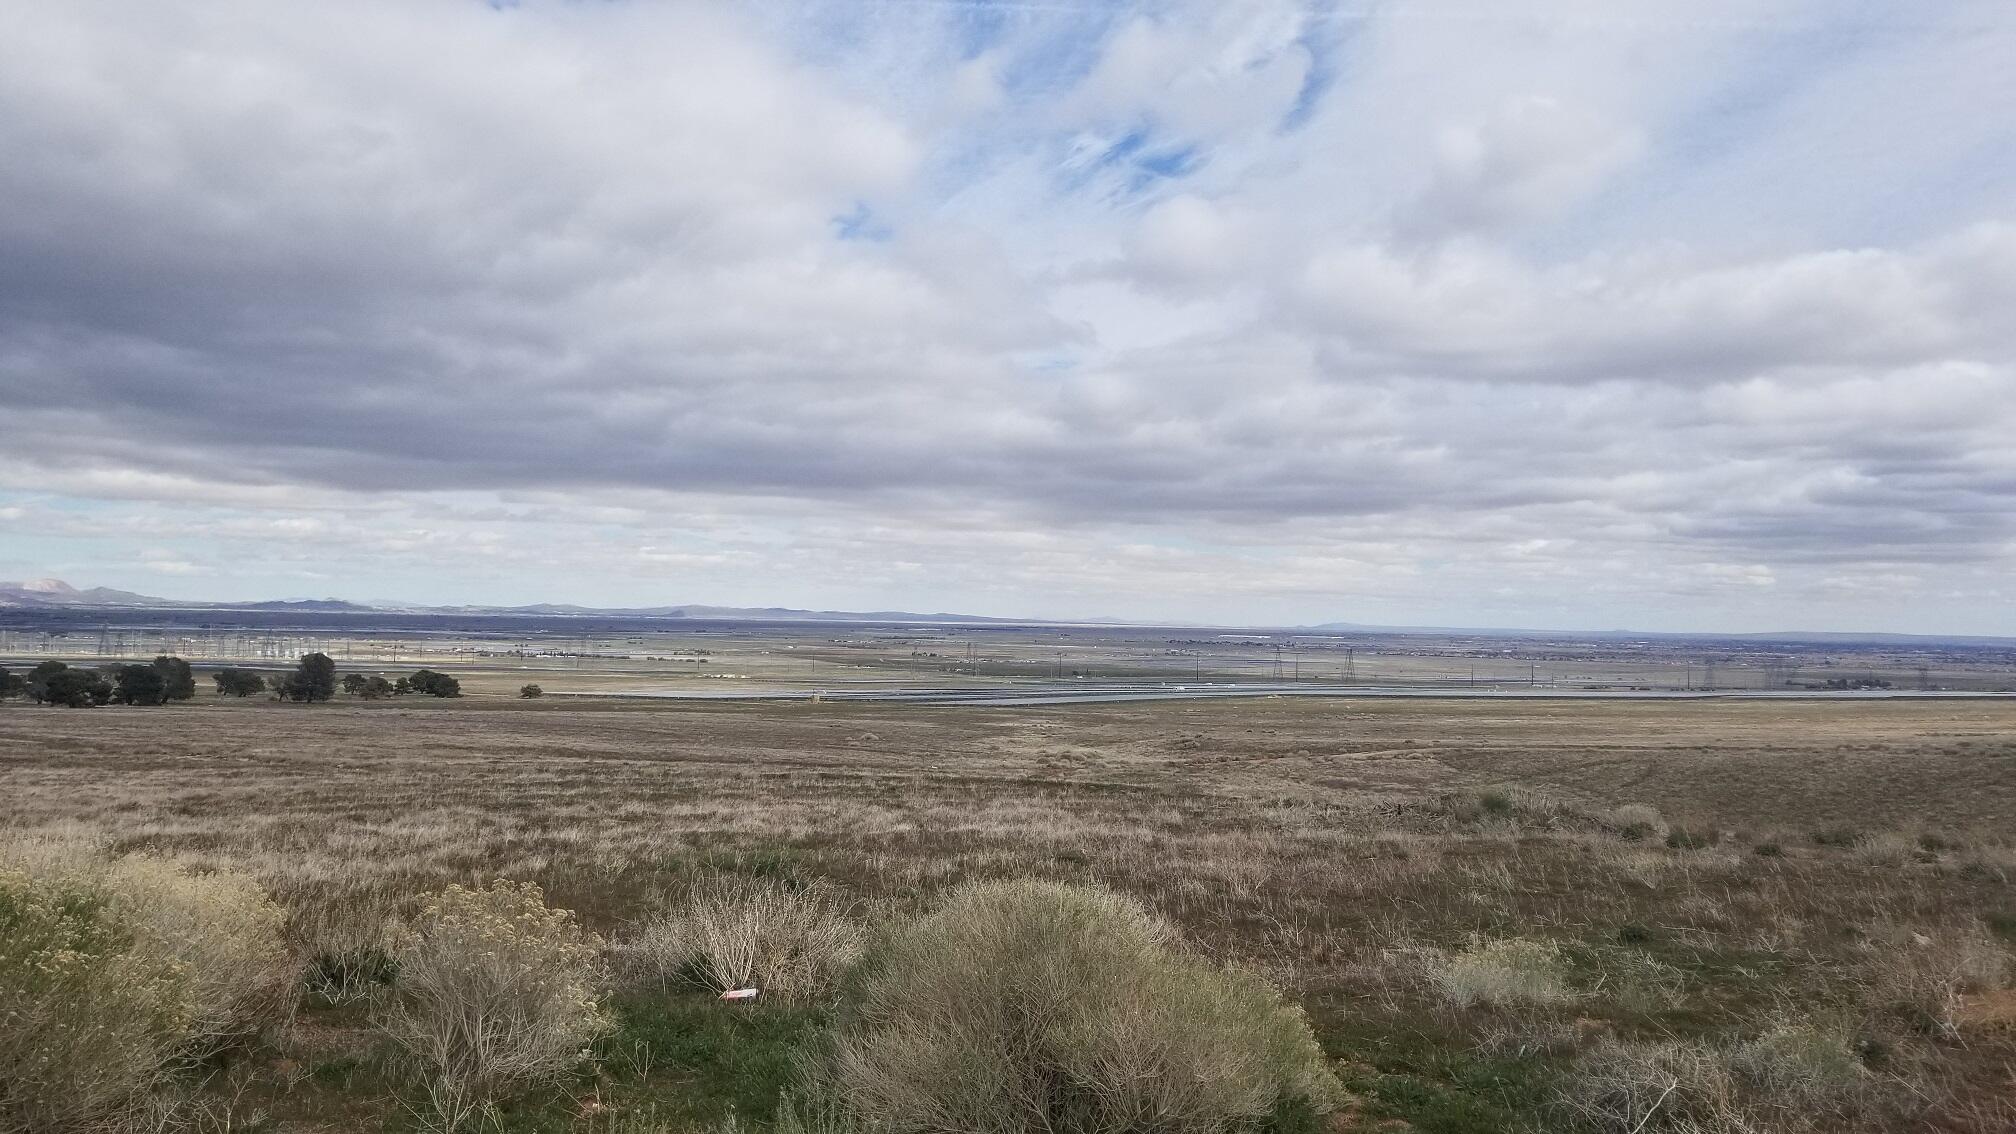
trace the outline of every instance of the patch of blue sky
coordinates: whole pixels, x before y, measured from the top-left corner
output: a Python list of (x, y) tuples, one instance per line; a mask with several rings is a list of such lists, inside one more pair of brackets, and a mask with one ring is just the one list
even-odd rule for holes
[(1116, 203), (1135, 198), (1166, 182), (1178, 180), (1199, 169), (1205, 160), (1205, 152), (1197, 144), (1158, 139), (1150, 126), (1133, 127), (1118, 138), (1107, 142), (1081, 137), (1064, 142), (1065, 152), (1055, 161), (1057, 190), (1065, 195), (1090, 193)]
[(1881, 33), (1851, 24), (1760, 28), (1743, 62), (1723, 68), (1723, 74), (1733, 78), (1707, 98), (1690, 104), (1681, 116), (1662, 125), (1661, 135), (1668, 139), (1664, 155), (1677, 166), (1697, 167), (1746, 146), (1758, 136), (1761, 124), (1778, 112), (1812, 82), (1817, 74), (1844, 64), (1883, 42)]
[[(1871, 52), (1895, 45), (1899, 27), (1850, 18), (1824, 19), (1762, 23), (1742, 29), (1714, 71), (1697, 76), (1694, 89), (1705, 91), (1647, 123), (1651, 145), (1643, 161), (1574, 210), (1573, 216), (1515, 238), (1513, 243), (1546, 258), (1567, 258), (1614, 240), (1646, 233), (1684, 233), (1690, 242), (1732, 241), (1740, 246), (1759, 231), (1770, 231), (1784, 242), (1799, 243), (1842, 235), (1823, 232), (1844, 201), (1824, 183), (1779, 179), (1780, 195), (1762, 200), (1751, 194), (1757, 173), (1731, 174), (1746, 163), (1814, 160), (1759, 149), (1788, 140), (1787, 121), (1808, 89), (1829, 72), (1855, 64)], [(1816, 146), (1821, 140), (1793, 129), (1788, 136)], [(1728, 199), (1738, 185), (1745, 196), (1740, 202)]]
[(1196, 171), (1205, 161), (1198, 146), (1185, 145), (1138, 156), (1131, 164), (1130, 174), (1126, 182), (1126, 193), (1131, 196), (1143, 194), (1163, 182), (1182, 178)]
[(1007, 5), (995, 3), (954, 4), (950, 22), (958, 59), (971, 60), (1000, 44), (1017, 18), (1027, 14)]
[(1363, 39), (1368, 20), (1361, 15), (1344, 19), (1338, 4), (1331, 0), (1314, 7), (1306, 16), (1295, 42), (1309, 57), (1309, 66), (1295, 100), (1277, 126), (1280, 133), (1293, 133), (1308, 124), (1325, 98), (1344, 74), (1347, 57)]
[(1011, 103), (1039, 99), (1070, 90), (1090, 74), (1104, 54), (1107, 38), (1127, 8), (1104, 4), (1043, 19), (1022, 21), (1021, 33), (1011, 42), (997, 43), (1002, 56), (997, 77), (1004, 95)]
[(1058, 350), (1021, 353), (1016, 359), (1023, 368), (1035, 374), (1060, 375), (1076, 371), (1083, 364), (1084, 358), (1078, 351)]
[(846, 213), (829, 218), (836, 237), (844, 241), (888, 241), (893, 235), (893, 228), (879, 217), (866, 202), (856, 201), (853, 208)]
[(1909, 179), (1891, 183), (1859, 208), (1855, 227), (1862, 233), (1876, 235), (1895, 241), (1912, 241), (1930, 238), (1967, 224), (2007, 219), (2009, 202), (2016, 199), (2016, 130), (2005, 130), (1985, 137), (1959, 151), (1939, 165), (1920, 169)]

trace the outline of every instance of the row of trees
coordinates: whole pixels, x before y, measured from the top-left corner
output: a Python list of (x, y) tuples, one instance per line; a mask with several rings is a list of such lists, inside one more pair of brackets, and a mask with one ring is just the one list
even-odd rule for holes
[[(91, 707), (107, 704), (157, 705), (194, 698), (197, 683), (191, 666), (182, 658), (163, 655), (145, 664), (116, 664), (95, 668), (73, 667), (62, 661), (43, 661), (21, 676), (0, 665), (0, 698), (23, 696), (39, 704)], [(269, 691), (277, 699), (301, 702), (329, 701), (339, 686), (334, 660), (319, 652), (302, 656), (294, 670), (279, 675), (238, 668), (223, 668), (212, 675), (219, 696), (247, 697)], [(344, 693), (369, 700), (408, 694), (456, 697), (461, 693), (458, 679), (424, 668), (393, 681), (377, 675), (348, 674), (339, 682)]]
[[(221, 695), (249, 696), (267, 688), (279, 699), (300, 702), (328, 701), (334, 697), (339, 686), (334, 660), (318, 652), (303, 656), (291, 673), (263, 677), (254, 671), (239, 669), (221, 669), (214, 677)], [(380, 675), (347, 674), (340, 679), (340, 688), (346, 694), (368, 700), (411, 694), (453, 697), (460, 696), (459, 680), (448, 675), (424, 668), (392, 681)]]
[(182, 658), (163, 655), (149, 663), (117, 664), (94, 669), (72, 667), (62, 661), (42, 661), (23, 675), (16, 675), (0, 664), (0, 698), (24, 696), (37, 703), (85, 707), (114, 703), (138, 705), (156, 705), (193, 698), (197, 686), (192, 668)]

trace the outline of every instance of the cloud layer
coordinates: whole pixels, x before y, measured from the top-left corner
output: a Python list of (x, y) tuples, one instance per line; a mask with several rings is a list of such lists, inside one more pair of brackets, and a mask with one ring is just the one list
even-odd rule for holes
[(1066, 4), (140, 4), (85, 0), (0, 14), (0, 576), (49, 573), (167, 593), (398, 595), (440, 601), (737, 601), (1280, 621), (1333, 619), (1765, 628), (1798, 624), (2016, 632), (2004, 579), (2016, 555), (2016, 113), (2016, 19), (1999, 3), (1940, 5), (1936, 13), (1834, 3), (1586, 4), (1164, 4), (1138, 9)]

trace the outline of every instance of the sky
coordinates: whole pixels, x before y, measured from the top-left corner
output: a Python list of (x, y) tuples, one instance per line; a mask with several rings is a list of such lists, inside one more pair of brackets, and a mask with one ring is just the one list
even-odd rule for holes
[(741, 3), (171, 0), (0, 0), (0, 580), (47, 576), (185, 599), (321, 597), (442, 603), (727, 604), (1287, 625), (1333, 622), (1695, 631), (1846, 630), (2016, 634), (2016, 12), (2007, 1), (1467, 0), (1161, 3), (745, 0)]

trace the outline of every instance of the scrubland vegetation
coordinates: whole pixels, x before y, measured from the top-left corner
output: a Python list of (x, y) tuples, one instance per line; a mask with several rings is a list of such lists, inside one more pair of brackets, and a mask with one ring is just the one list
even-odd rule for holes
[(1430, 1131), (1749, 1132), (2008, 1131), (2016, 1119), (2016, 708), (1989, 703), (1800, 705), (1222, 703), (1011, 712), (830, 706), (588, 707), (511, 699), (476, 707), (433, 698), (317, 710), (234, 700), (141, 713), (1, 712), (0, 860), (0, 1129), (670, 1131)]

